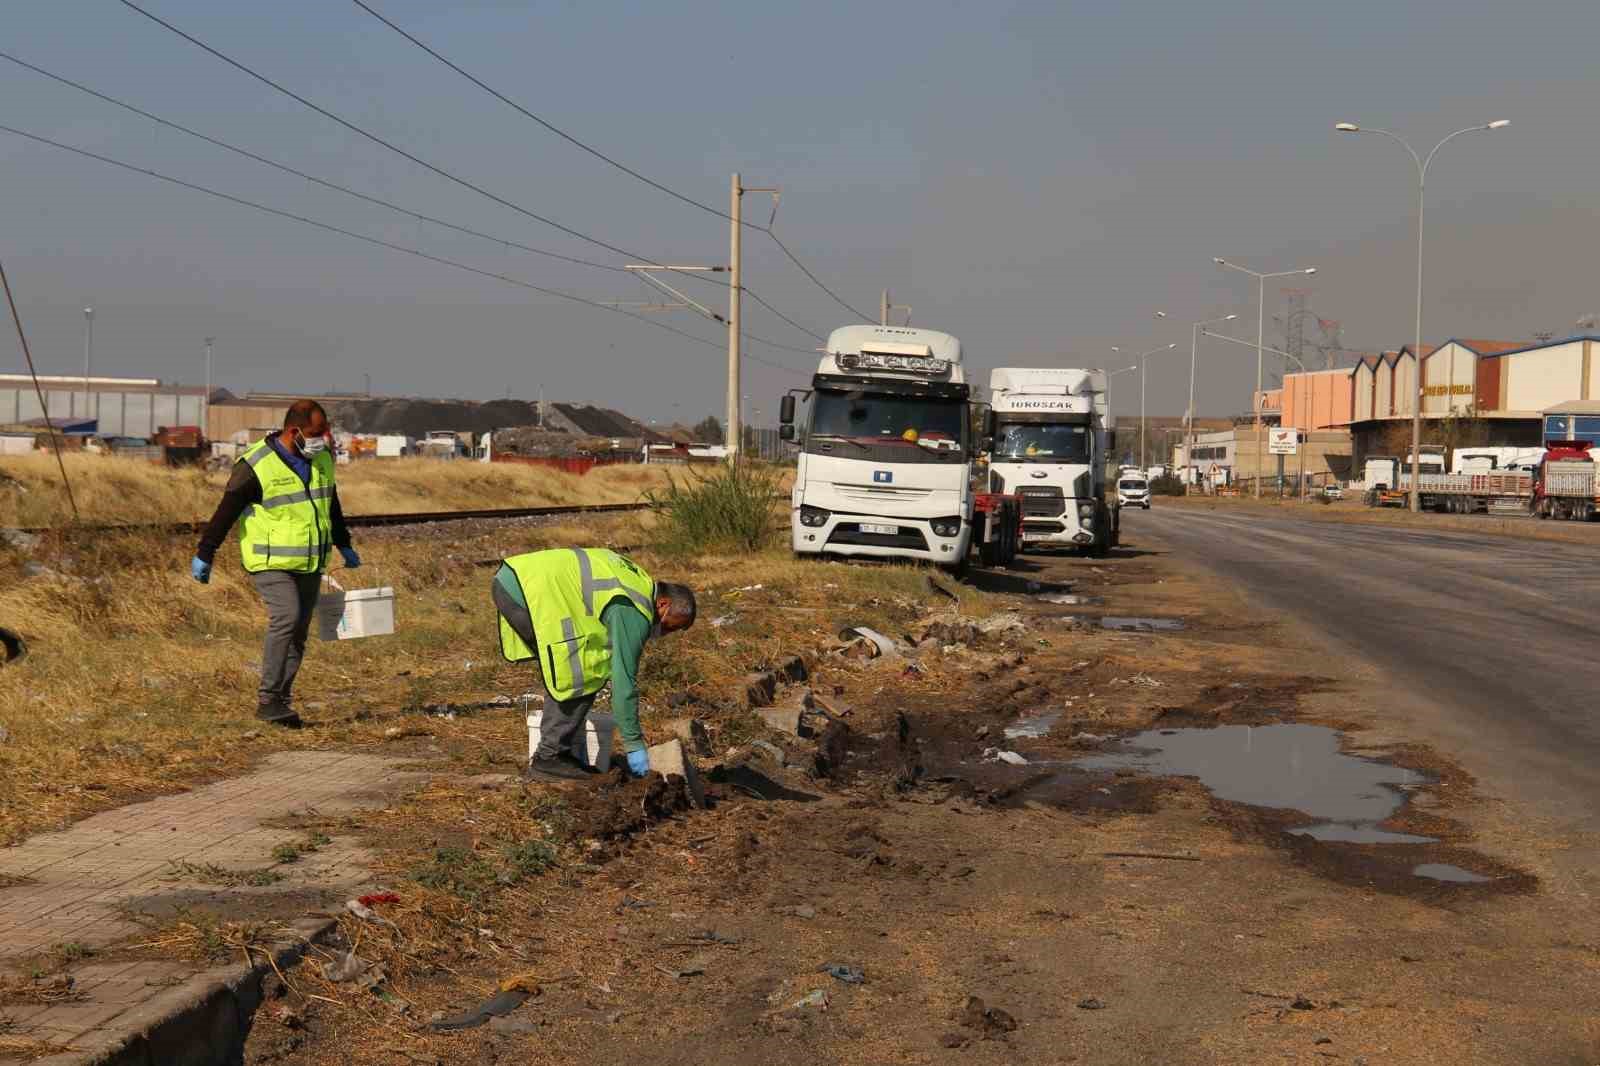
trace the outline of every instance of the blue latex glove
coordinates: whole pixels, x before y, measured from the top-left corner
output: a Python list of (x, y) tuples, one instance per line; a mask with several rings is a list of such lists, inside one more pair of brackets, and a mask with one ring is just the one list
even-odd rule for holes
[(353, 548), (341, 547), (338, 550), (347, 568), (358, 568), (361, 564), (361, 560), (357, 552)]
[(202, 584), (208, 584), (213, 565), (195, 556), (191, 561), (191, 575), (194, 580)]
[(650, 771), (648, 751), (642, 748), (636, 751), (628, 752), (626, 758), (629, 771), (634, 777), (641, 778), (645, 777)]

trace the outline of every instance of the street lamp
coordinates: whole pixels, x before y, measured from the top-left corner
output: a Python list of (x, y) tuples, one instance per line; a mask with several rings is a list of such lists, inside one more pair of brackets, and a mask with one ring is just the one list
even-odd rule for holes
[(1196, 436), (1194, 429), (1196, 362), (1198, 335), (1203, 326), (1231, 321), (1237, 318), (1237, 314), (1231, 313), (1223, 317), (1195, 323), (1192, 328), (1191, 357), (1191, 372), (1187, 415), (1188, 427), (1188, 439), (1185, 457), (1189, 473), (1184, 493), (1188, 495), (1188, 486), (1194, 482), (1194, 471), (1193, 454)]
[[(1258, 348), (1258, 353), (1263, 350), (1292, 361), (1299, 367), (1309, 386), (1309, 369), (1300, 358), (1288, 352), (1269, 347)], [(1299, 473), (1298, 477), (1303, 494), (1304, 486), (1304, 462), (1305, 452), (1310, 443), (1311, 425), (1307, 426), (1307, 439), (1303, 444), (1297, 445), (1297, 453), (1299, 457)], [(1250, 346), (1246, 341), (1201, 329), (1202, 334), (1212, 338), (1239, 345)], [(1259, 458), (1258, 456), (1257, 476), (1258, 482), (1260, 475)], [(1281, 477), (1280, 479), (1280, 499), (1281, 497)]]
[(1502, 119), (1456, 131), (1437, 143), (1424, 159), (1402, 138), (1391, 131), (1380, 129), (1365, 129), (1353, 123), (1341, 122), (1335, 125), (1336, 131), (1344, 133), (1370, 133), (1384, 135), (1400, 143), (1412, 157), (1417, 167), (1418, 182), (1417, 241), (1417, 271), (1415, 312), (1414, 357), (1416, 362), (1412, 441), (1410, 511), (1420, 512), (1420, 433), (1423, 390), (1421, 349), (1423, 294), (1423, 233), (1425, 173), (1435, 154), (1445, 143), (1465, 133), (1500, 129), (1509, 125), (1509, 120)]
[(204, 338), (205, 352), (205, 393), (202, 407), (201, 422), (201, 435), (209, 440), (209, 407), (211, 399), (212, 387), (213, 351), (215, 337), (208, 337)]
[[(1146, 387), (1145, 360), (1150, 356), (1175, 349), (1178, 345), (1174, 342), (1168, 345), (1142, 354), (1137, 357), (1137, 367), (1140, 372), (1140, 469), (1148, 469), (1146, 462)], [(1161, 318), (1166, 317), (1164, 312), (1156, 312), (1156, 317)], [(1112, 351), (1120, 354), (1121, 349), (1113, 346)]]
[(1258, 273), (1219, 257), (1214, 257), (1215, 264), (1247, 274), (1258, 279), (1258, 302), (1257, 377), (1253, 406), (1255, 410), (1256, 445), (1254, 497), (1259, 499), (1263, 449), (1261, 412), (1260, 408), (1263, 383), (1264, 295), (1264, 283), (1266, 279), (1298, 275), (1315, 275), (1317, 267), (1311, 267), (1272, 273)]
[[(1111, 408), (1110, 384), (1112, 378), (1122, 373), (1135, 371), (1140, 368), (1136, 365), (1131, 365), (1107, 372), (1107, 404), (1108, 412)], [(1111, 351), (1121, 355), (1121, 349), (1114, 346)]]
[(91, 399), (91, 376), (93, 341), (93, 322), (94, 312), (92, 307), (86, 306), (83, 310), (86, 325), (85, 339), (84, 385), (85, 417), (89, 414)]

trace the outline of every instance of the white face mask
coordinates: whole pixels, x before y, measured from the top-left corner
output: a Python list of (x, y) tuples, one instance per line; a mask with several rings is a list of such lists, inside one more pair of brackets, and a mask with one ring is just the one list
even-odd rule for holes
[(326, 437), (301, 437), (301, 453), (308, 458), (313, 458), (327, 450), (328, 444)]

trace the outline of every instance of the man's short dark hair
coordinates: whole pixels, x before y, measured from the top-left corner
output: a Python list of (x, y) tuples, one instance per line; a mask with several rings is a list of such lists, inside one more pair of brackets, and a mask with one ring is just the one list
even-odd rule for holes
[(309, 428), (317, 416), (321, 417), (324, 424), (328, 423), (326, 413), (320, 402), (310, 399), (300, 399), (292, 403), (287, 409), (283, 424), (285, 428), (292, 427), (303, 429)]
[(685, 585), (662, 581), (656, 583), (656, 598), (668, 600), (670, 613), (683, 618), (685, 627), (692, 625), (697, 615), (697, 606), (695, 596), (691, 588)]

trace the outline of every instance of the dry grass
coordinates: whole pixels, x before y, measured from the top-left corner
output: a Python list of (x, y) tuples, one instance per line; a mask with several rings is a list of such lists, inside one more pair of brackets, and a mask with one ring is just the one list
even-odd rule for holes
[[(665, 485), (665, 467), (633, 465), (601, 466), (582, 476), (529, 465), (411, 459), (366, 461), (339, 468), (340, 499), (347, 513), (358, 514), (636, 502), (645, 492)], [(226, 472), (207, 473), (197, 468), (175, 470), (141, 460), (95, 455), (68, 455), (67, 468), (83, 519), (92, 522), (151, 522), (202, 521), (210, 517), (228, 477)], [(63, 523), (70, 515), (53, 455), (38, 454), (0, 459), (0, 526), (51, 526)]]
[[(573, 526), (496, 523), (356, 532), (363, 559), (397, 589), (398, 634), (389, 638), (312, 644), (295, 695), (313, 728), (293, 734), (262, 726), (252, 717), (264, 615), (253, 588), (225, 544), (210, 586), (188, 579), (189, 539), (110, 535), (90, 539), (49, 537), (27, 554), (0, 545), (0, 623), (19, 630), (31, 649), (28, 658), (0, 671), (0, 723), (10, 735), (0, 747), (0, 845), (109, 807), (241, 770), (271, 751), (290, 749), (396, 749), (386, 731), (400, 724), (474, 745), (479, 763), (514, 765), (526, 738), (502, 715), (488, 730), (440, 728), (422, 712), (441, 703), (468, 704), (525, 691), (537, 683), (528, 667), (505, 664), (499, 656), (488, 586), (493, 568), (478, 564), (516, 552), (572, 544), (635, 546), (650, 544), (649, 515), (627, 513)], [(660, 578), (687, 581), (700, 592), (700, 625), (653, 646), (644, 663), (647, 720), (672, 692), (688, 689), (717, 705), (738, 691), (743, 673), (788, 651), (817, 646), (833, 636), (826, 623), (843, 606), (852, 620), (888, 628), (931, 604), (924, 572), (911, 568), (798, 562), (784, 552), (663, 559), (640, 549), (630, 552)], [(47, 572), (31, 576), (27, 563), (43, 565)], [(981, 599), (971, 596), (969, 610), (982, 612)]]

